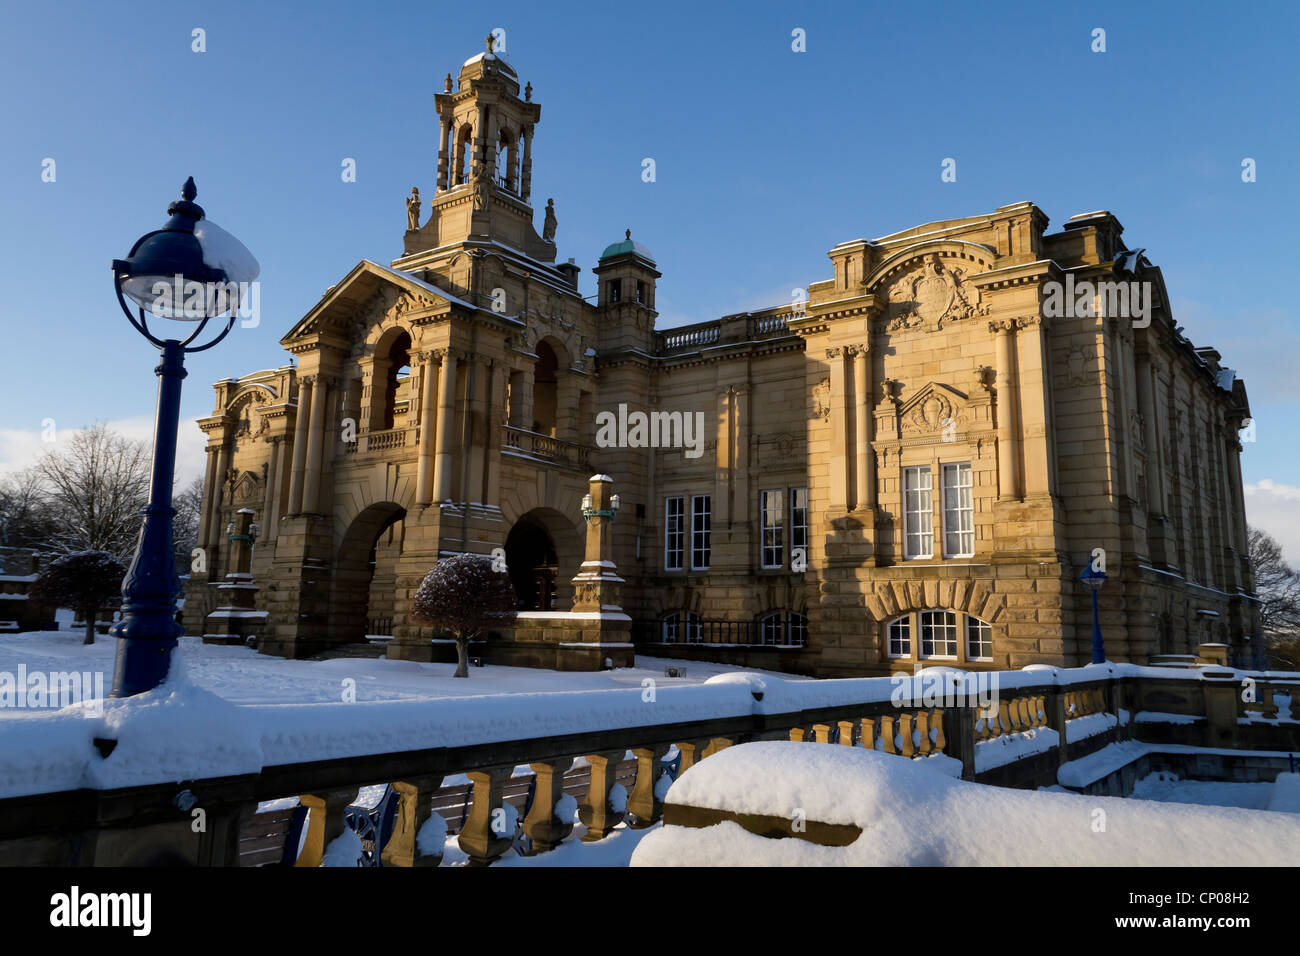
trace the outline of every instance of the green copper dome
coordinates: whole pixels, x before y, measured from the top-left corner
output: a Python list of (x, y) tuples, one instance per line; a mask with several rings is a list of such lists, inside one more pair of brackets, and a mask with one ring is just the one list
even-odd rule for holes
[(631, 240), (630, 235), (630, 230), (627, 230), (625, 240), (607, 246), (599, 258), (601, 261), (618, 256), (633, 253), (647, 261), (652, 265), (656, 265), (655, 261), (648, 248), (638, 242)]

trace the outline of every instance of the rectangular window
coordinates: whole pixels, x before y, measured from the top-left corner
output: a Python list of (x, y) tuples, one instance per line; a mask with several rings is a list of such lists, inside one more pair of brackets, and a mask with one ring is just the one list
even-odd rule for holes
[(973, 617), (968, 616), (966, 620), (967, 640), (967, 660), (991, 661), (993, 657), (991, 627), (988, 623)]
[(920, 613), (920, 626), (921, 634), (920, 657), (927, 658), (956, 659), (957, 655), (957, 631), (956, 614), (950, 611), (936, 610), (928, 610)]
[(904, 468), (905, 558), (933, 557), (933, 528), (931, 471), (928, 465)]
[(808, 557), (807, 551), (808, 541), (808, 495), (806, 487), (790, 488), (790, 544), (793, 556), (796, 549), (802, 549), (803, 558), (806, 565)]
[(760, 493), (761, 507), (761, 568), (782, 568), (784, 561), (783, 491), (779, 489), (765, 490)]
[(665, 527), (664, 570), (681, 570), (683, 566), (684, 533), (683, 518), (684, 499), (679, 496), (665, 498)]
[(691, 541), (693, 570), (708, 570), (711, 554), (711, 495), (697, 495), (692, 497), (692, 526)]
[(946, 557), (970, 557), (974, 555), (974, 541), (972, 479), (970, 463), (943, 464), (943, 517), (944, 549)]
[(607, 282), (608, 300), (611, 304), (621, 301), (621, 280), (613, 279)]
[(900, 657), (905, 658), (911, 656), (910, 624), (910, 617), (904, 616), (890, 623), (888, 627), (888, 653), (890, 657)]
[(642, 280), (636, 280), (636, 302), (643, 305), (647, 304), (646, 288), (646, 283)]

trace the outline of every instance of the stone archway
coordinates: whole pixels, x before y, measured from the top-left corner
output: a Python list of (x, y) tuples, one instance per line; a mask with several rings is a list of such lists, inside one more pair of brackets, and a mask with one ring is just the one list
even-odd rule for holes
[[(330, 598), (330, 628), (332, 644), (359, 643), (365, 641), (371, 600), (371, 585), (376, 573), (376, 560), (380, 550), (401, 553), (401, 523), (406, 515), (405, 508), (395, 503), (386, 501), (371, 504), (355, 516), (344, 534), (335, 557)], [(393, 537), (393, 541), (381, 542), (383, 537)]]
[(558, 510), (543, 507), (532, 509), (518, 518), (507, 535), (505, 546), (507, 567), (520, 601), (520, 610), (567, 610), (572, 606), (573, 592), (571, 580), (577, 573), (583, 557), (584, 540), (572, 523)]

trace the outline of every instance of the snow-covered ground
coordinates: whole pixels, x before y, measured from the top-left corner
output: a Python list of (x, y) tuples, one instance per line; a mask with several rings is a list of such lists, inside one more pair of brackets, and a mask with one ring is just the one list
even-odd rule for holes
[[(355, 702), (480, 697), (485, 695), (634, 688), (641, 690), (644, 679), (651, 678), (661, 687), (698, 685), (715, 676), (738, 670), (732, 666), (638, 656), (634, 668), (595, 672), (569, 672), (502, 666), (472, 668), (468, 679), (452, 678), (456, 665), (363, 658), (340, 658), (323, 661), (297, 661), (264, 655), (245, 647), (203, 644), (197, 637), (181, 639), (189, 682), (235, 704), (340, 703), (346, 691), (355, 691)], [(0, 671), (14, 672), (22, 664), (28, 672), (99, 671), (111, 687), (116, 640), (99, 634), (94, 645), (82, 646), (83, 633), (70, 631), (0, 635)], [(685, 668), (686, 677), (669, 678), (663, 673), (667, 664)], [(771, 675), (786, 680), (807, 680), (791, 675)], [(9, 715), (0, 708), (0, 721)]]
[(1188, 780), (1167, 772), (1153, 772), (1135, 783), (1131, 798), (1170, 803), (1189, 804), (1203, 806), (1236, 807), (1259, 810), (1267, 809), (1275, 785), (1270, 782), (1233, 782)]

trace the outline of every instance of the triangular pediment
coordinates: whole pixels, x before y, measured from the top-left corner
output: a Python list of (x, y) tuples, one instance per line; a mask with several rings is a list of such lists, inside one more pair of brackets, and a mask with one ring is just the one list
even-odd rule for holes
[(304, 337), (333, 332), (349, 340), (359, 318), (381, 306), (402, 313), (417, 313), (436, 314), (454, 309), (473, 312), (476, 307), (451, 293), (413, 275), (363, 259), (338, 283), (329, 289), (316, 305), (280, 340), (286, 346)]
[(943, 429), (946, 422), (951, 421), (960, 425), (966, 417), (968, 399), (967, 395), (943, 383), (929, 382), (899, 406), (899, 420), (905, 432), (925, 433)]

